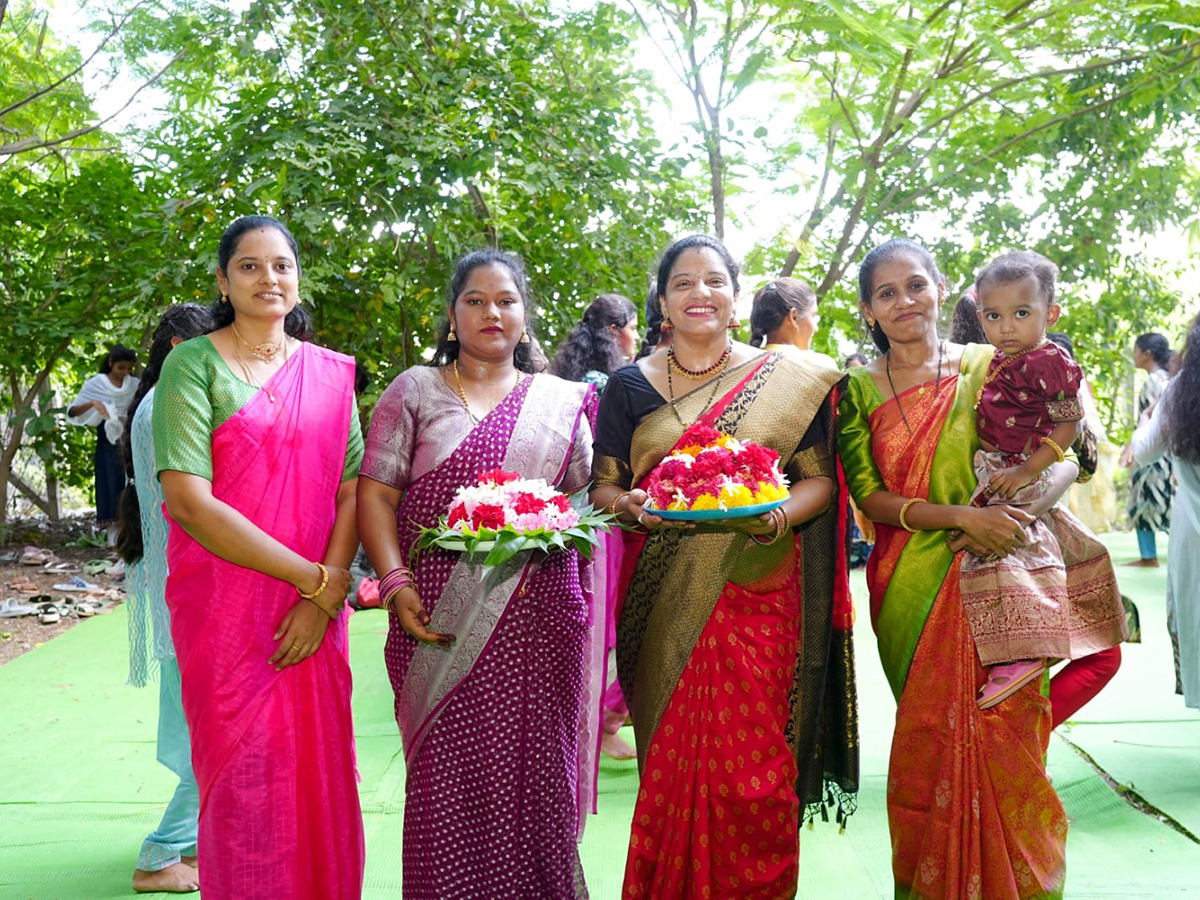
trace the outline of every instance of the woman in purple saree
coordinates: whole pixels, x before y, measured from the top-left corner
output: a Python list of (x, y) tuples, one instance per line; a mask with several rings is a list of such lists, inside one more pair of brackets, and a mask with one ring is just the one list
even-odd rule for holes
[(168, 357), (157, 386), (154, 425), (156, 464), (170, 519), (166, 594), (200, 799), (198, 850), (201, 888), (207, 900), (356, 900), (361, 894), (365, 846), (356, 784), (344, 600), (350, 579), (346, 569), (358, 544), (354, 529), (354, 488), (362, 441), (353, 405), (353, 359), (295, 339), (308, 328), (297, 308), (296, 245), (280, 222), (250, 216), (231, 225), (220, 242), (218, 276), (224, 297), (215, 314), (219, 330), (179, 345)]
[(594, 396), (592, 387), (532, 373), (537, 350), (528, 336), (525, 278), (518, 260), (494, 251), (479, 251), (460, 261), (451, 286), (450, 318), (432, 367), (413, 367), (394, 380), (375, 407), (359, 489), (359, 526), (365, 548), (381, 578), (381, 600), (392, 611), (385, 654), (407, 766), (403, 856), (403, 896), (412, 900), (460, 897), (573, 899), (587, 896), (577, 848), (584, 816), (593, 806), (600, 684), (592, 684), (593, 654), (603, 653), (603, 624), (594, 622), (589, 568), (574, 550), (549, 554), (520, 553), (481, 581), (480, 570), (453, 552), (423, 552), (412, 585), (389, 588), (409, 561), (418, 525), (429, 526), (446, 513), (456, 489), (497, 468), (546, 481), (566, 493), (584, 489), (590, 480), (591, 435), (586, 411)]

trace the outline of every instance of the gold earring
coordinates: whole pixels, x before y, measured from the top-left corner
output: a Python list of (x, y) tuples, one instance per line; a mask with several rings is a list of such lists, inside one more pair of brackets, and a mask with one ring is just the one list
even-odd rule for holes
[(228, 303), (229, 301), (228, 294), (224, 292), (222, 292), (221, 298), (221, 302), (224, 303)]
[(867, 315), (866, 320), (869, 328), (873, 329), (875, 327), (876, 321), (874, 317), (868, 316)]
[(524, 343), (527, 344), (531, 342), (531, 340), (526, 330), (524, 330), (520, 339), (520, 343)]
[(455, 326), (453, 322), (451, 322), (449, 331), (447, 337), (447, 342), (457, 342), (458, 339), (455, 330)]

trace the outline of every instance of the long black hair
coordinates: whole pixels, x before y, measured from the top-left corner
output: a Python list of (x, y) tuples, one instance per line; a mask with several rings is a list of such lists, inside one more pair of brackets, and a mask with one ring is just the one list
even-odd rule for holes
[[(876, 268), (881, 264), (903, 254), (912, 254), (926, 270), (935, 284), (942, 284), (943, 278), (931, 253), (917, 242), (904, 238), (894, 238), (883, 243), (870, 250), (860, 264), (858, 272), (860, 302), (869, 306), (873, 293), (873, 281)], [(888, 340), (877, 320), (873, 326), (866, 325), (876, 347), (885, 354), (890, 346)]]
[(974, 287), (961, 295), (954, 308), (951, 320), (949, 339), (952, 343), (965, 344), (969, 343), (984, 344), (989, 343), (985, 332), (979, 320), (977, 298)]
[(1147, 333), (1139, 336), (1135, 341), (1135, 348), (1149, 353), (1156, 364), (1165, 369), (1169, 368), (1172, 352), (1167, 338), (1159, 333)]
[(124, 434), (121, 441), (121, 455), (128, 483), (120, 495), (118, 512), (119, 530), (117, 548), (122, 558), (129, 564), (141, 559), (144, 552), (140, 505), (133, 480), (134, 472), (130, 437), (133, 418), (142, 400), (158, 381), (163, 363), (171, 349), (175, 338), (186, 340), (212, 331), (214, 327), (210, 309), (197, 304), (183, 303), (169, 308), (163, 315), (152, 337), (148, 361), (126, 415)]
[[(223, 275), (227, 275), (228, 265), (233, 256), (242, 237), (249, 231), (266, 228), (273, 228), (281, 233), (293, 254), (299, 276), (300, 270), (299, 252), (297, 242), (286, 226), (282, 222), (267, 216), (251, 215), (238, 218), (226, 228), (218, 244), (218, 266)], [(302, 341), (310, 341), (313, 336), (313, 324), (311, 315), (298, 303), (287, 315), (284, 322), (284, 330), (287, 335)], [(235, 313), (232, 304), (220, 298), (210, 307), (214, 330), (233, 324)]]
[(658, 347), (662, 340), (663, 315), (658, 295), (657, 284), (652, 282), (649, 287), (644, 305), (644, 311), (646, 326), (641, 346), (636, 355), (635, 359), (641, 359), (652, 354)]
[(549, 367), (550, 372), (568, 381), (581, 381), (590, 370), (609, 375), (628, 361), (612, 328), (623, 329), (637, 319), (637, 309), (628, 298), (619, 294), (610, 293), (597, 296), (586, 309), (580, 323), (571, 330)]
[(751, 335), (750, 344), (757, 347), (763, 345), (771, 333), (780, 327), (792, 310), (802, 315), (817, 306), (817, 298), (811, 286), (805, 281), (789, 277), (781, 277), (772, 280), (759, 289), (754, 296), (750, 317)]
[[(448, 290), (448, 308), (453, 308), (475, 269), (485, 266), (498, 265), (508, 269), (523, 302), (525, 333), (530, 340), (518, 342), (513, 352), (513, 364), (519, 371), (531, 374), (545, 370), (546, 362), (533, 330), (533, 303), (529, 292), (527, 275), (523, 264), (519, 257), (491, 248), (469, 252), (457, 262)], [(439, 323), (435, 353), (429, 364), (436, 367), (448, 365), (459, 357), (460, 346), (457, 335), (453, 341), (449, 338), (451, 323), (448, 315)]]
[(1179, 372), (1170, 382), (1170, 391), (1165, 400), (1162, 412), (1166, 417), (1166, 424), (1170, 449), (1175, 456), (1187, 462), (1200, 465), (1200, 314), (1190, 324), (1182, 352)]

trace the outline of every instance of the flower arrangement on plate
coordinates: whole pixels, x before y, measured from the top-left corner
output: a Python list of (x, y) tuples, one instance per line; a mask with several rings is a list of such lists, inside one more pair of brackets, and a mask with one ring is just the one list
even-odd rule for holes
[(703, 425), (693, 425), (684, 433), (679, 446), (651, 472), (646, 487), (649, 498), (646, 509), (664, 518), (686, 520), (741, 517), (762, 514), (782, 504), (788, 498), (788, 480), (779, 468), (779, 456), (775, 451), (752, 442), (742, 442), (727, 434)]
[(526, 479), (517, 474), (496, 469), (480, 475), (476, 484), (458, 488), (446, 514), (432, 528), (422, 528), (416, 551), (436, 547), (472, 555), (485, 554), (482, 564), (485, 569), (498, 566), (525, 549), (552, 552), (575, 548), (588, 560), (601, 532), (607, 531), (613, 516), (597, 511), (587, 502), (587, 491), (581, 491), (569, 497), (553, 488), (543, 479)]

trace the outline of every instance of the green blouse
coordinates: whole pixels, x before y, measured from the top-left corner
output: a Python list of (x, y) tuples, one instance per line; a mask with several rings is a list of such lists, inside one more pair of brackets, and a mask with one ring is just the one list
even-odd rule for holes
[[(254, 397), (259, 389), (236, 377), (206, 335), (180, 343), (166, 358), (157, 385), (153, 422), (156, 473), (166, 470), (182, 471), (212, 480), (212, 436), (215, 430), (229, 419)], [(352, 409), (342, 481), (357, 476), (363, 453), (363, 440), (358, 415)]]

